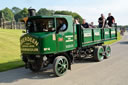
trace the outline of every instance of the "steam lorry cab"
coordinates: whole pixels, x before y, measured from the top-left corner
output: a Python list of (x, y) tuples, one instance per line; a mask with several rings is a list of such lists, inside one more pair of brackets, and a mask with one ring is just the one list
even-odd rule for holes
[[(101, 61), (105, 58), (106, 58), (110, 57), (111, 51), (111, 50), (110, 46), (103, 46), (103, 43), (106, 41), (117, 39), (117, 31), (115, 27), (109, 28), (99, 29), (101, 28), (82, 28), (81, 25), (77, 25), (73, 23), (73, 19), (71, 16), (65, 15), (56, 15), (52, 16), (33, 16), (29, 17), (26, 23), (26, 33), (20, 37), (20, 45), (22, 57), (22, 59), (25, 63), (25, 67), (28, 68), (34, 72), (38, 72), (41, 68), (47, 67), (49, 64), (53, 64), (53, 69), (54, 73), (58, 76), (61, 76), (65, 74), (68, 69), (71, 69), (71, 65), (74, 61), (75, 58), (81, 58), (88, 57), (88, 56), (92, 58), (96, 61)], [(66, 29), (65, 30), (61, 30), (60, 28), (58, 28), (60, 25), (59, 21), (61, 20), (66, 25)]]

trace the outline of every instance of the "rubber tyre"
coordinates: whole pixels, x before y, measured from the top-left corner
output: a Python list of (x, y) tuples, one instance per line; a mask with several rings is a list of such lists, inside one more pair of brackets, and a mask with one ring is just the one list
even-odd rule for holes
[(94, 53), (94, 57), (93, 57), (95, 61), (98, 61), (99, 62), (103, 60), (104, 58), (104, 54), (103, 56), (104, 50), (105, 49), (101, 46), (97, 46), (96, 48), (95, 46)]
[(66, 57), (64, 56), (59, 56), (55, 58), (53, 65), (53, 70), (56, 76), (60, 77), (61, 76), (62, 76), (67, 72), (68, 68), (69, 64), (68, 66), (69, 63)]
[(105, 55), (104, 58), (107, 59), (111, 56), (111, 47), (107, 45), (108, 46), (103, 46), (105, 51)]

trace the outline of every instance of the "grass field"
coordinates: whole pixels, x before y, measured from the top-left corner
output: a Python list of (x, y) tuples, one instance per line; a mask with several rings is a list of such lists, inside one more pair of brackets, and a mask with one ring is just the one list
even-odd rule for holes
[[(14, 69), (15, 68), (24, 66), (24, 64), (21, 60), (20, 56), (20, 52), (19, 39), (22, 34), (22, 30), (18, 30), (6, 29), (0, 29), (0, 72), (5, 71), (10, 69)], [(114, 40), (110, 41), (104, 43), (106, 44), (111, 44), (117, 41), (117, 40)], [(119, 39), (120, 41), (121, 37), (119, 33), (118, 34), (118, 41)]]
[(22, 34), (22, 30), (14, 30), (4, 29), (0, 29), (0, 72), (3, 71), (19, 67), (24, 65), (22, 61), (21, 62), (20, 53), (19, 39)]

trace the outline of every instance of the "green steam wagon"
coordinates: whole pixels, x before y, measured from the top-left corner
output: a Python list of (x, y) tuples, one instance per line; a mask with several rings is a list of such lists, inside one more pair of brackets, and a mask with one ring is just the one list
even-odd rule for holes
[[(22, 59), (25, 63), (25, 67), (28, 68), (34, 72), (38, 72), (43, 66), (43, 68), (48, 66), (49, 64), (53, 64), (53, 69), (54, 73), (58, 76), (61, 76), (65, 74), (68, 69), (71, 69), (71, 65), (73, 62), (75, 58), (87, 57), (91, 57), (92, 58), (96, 61), (101, 61), (105, 58), (106, 58), (110, 57), (111, 51), (111, 50), (110, 46), (103, 46), (105, 40), (106, 41), (117, 39), (117, 30), (115, 27), (109, 28), (103, 28), (105, 29), (97, 28), (92, 28), (94, 29), (88, 28), (82, 28), (81, 25), (77, 25), (73, 23), (73, 19), (71, 16), (61, 15), (56, 15), (54, 16), (30, 16), (27, 21), (26, 24), (26, 32), (20, 39), (20, 43), (21, 49)], [(59, 24), (59, 20), (61, 20), (66, 24), (66, 28), (67, 29), (63, 30), (58, 29)]]

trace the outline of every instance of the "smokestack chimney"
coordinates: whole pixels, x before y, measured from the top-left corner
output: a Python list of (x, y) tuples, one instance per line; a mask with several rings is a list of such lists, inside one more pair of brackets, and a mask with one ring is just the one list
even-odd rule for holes
[(30, 16), (36, 16), (36, 10), (32, 8), (30, 8), (28, 9), (29, 15)]

